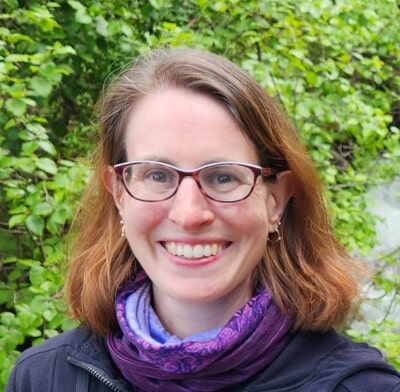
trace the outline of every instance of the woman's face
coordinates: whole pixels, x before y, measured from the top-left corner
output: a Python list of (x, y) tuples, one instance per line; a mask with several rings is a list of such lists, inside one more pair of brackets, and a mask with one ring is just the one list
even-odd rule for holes
[[(207, 304), (224, 299), (241, 307), (251, 296), (251, 275), (264, 253), (269, 232), (274, 232), (281, 213), (269, 188), (259, 177), (252, 193), (247, 199), (232, 203), (220, 203), (209, 199), (203, 195), (195, 181), (189, 177), (184, 177), (176, 193), (171, 199), (155, 202), (146, 202), (135, 200), (120, 186), (113, 192), (116, 203), (125, 224), (125, 234), (135, 256), (152, 281), (156, 304), (159, 299), (183, 302), (189, 304)], [(258, 164), (256, 150), (250, 141), (245, 137), (235, 119), (221, 103), (207, 95), (171, 88), (144, 97), (130, 114), (126, 130), (126, 146), (127, 160), (154, 160), (172, 164), (184, 169), (193, 169), (211, 162), (224, 161), (236, 161)], [(199, 257), (188, 257), (176, 254), (178, 248), (189, 250), (197, 249)], [(214, 254), (207, 256), (211, 248)]]

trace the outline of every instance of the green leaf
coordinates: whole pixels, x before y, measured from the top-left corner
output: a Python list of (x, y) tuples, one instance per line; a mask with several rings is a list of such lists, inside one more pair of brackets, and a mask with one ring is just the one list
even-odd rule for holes
[(40, 140), (38, 143), (39, 147), (44, 151), (53, 156), (57, 155), (57, 151), (54, 145), (50, 141), (46, 140)]
[(46, 202), (44, 202), (34, 206), (33, 207), (32, 211), (34, 215), (42, 216), (46, 216), (50, 215), (53, 211), (54, 208), (53, 207), (50, 203)]
[(48, 158), (39, 158), (36, 164), (37, 164), (37, 167), (50, 174), (54, 174), (53, 175), (57, 173), (57, 167), (56, 163), (52, 160)]
[(7, 67), (5, 63), (0, 61), (0, 75), (3, 75), (7, 73)]
[(26, 216), (25, 214), (18, 214), (10, 217), (8, 224), (10, 229), (14, 227), (19, 224), (21, 224), (25, 222)]
[(19, 98), (9, 98), (11, 99), (7, 99), (5, 104), (7, 109), (15, 116), (17, 117), (21, 117), (25, 112), (27, 107), (27, 105), (25, 101)]
[(45, 334), (47, 338), (51, 338), (56, 336), (60, 333), (56, 330), (52, 329), (46, 329), (45, 332)]
[(37, 150), (38, 146), (39, 145), (37, 141), (31, 141), (27, 142), (24, 142), (22, 146), (22, 151), (24, 155), (26, 155), (30, 156), (31, 155)]
[(29, 55), (23, 54), (9, 54), (5, 59), (6, 61), (11, 62), (29, 62), (31, 58)]
[(86, 7), (79, 2), (80, 1), (72, 0), (68, 0), (68, 4), (76, 11), (75, 15), (75, 19), (78, 23), (83, 24), (90, 24), (92, 21), (92, 19), (88, 13)]
[(30, 87), (34, 92), (36, 95), (43, 96), (48, 96), (52, 90), (52, 85), (50, 81), (46, 78), (42, 76), (35, 76), (31, 79), (30, 83)]
[[(61, 46), (56, 46), (53, 50), (53, 54), (54, 56), (65, 55), (76, 55), (77, 53), (73, 47), (69, 45), (63, 46), (59, 45)], [(71, 68), (70, 69), (68, 65), (63, 65), (62, 67), (58, 66), (58, 70), (57, 71), (62, 73), (64, 74), (68, 74), (73, 72)]]
[[(44, 281), (46, 272), (45, 268), (41, 266), (36, 266), (32, 267), (29, 273), (29, 278), (32, 285), (36, 286), (40, 286), (40, 284)], [(39, 301), (35, 301), (40, 305), (38, 306), (42, 306), (42, 303)], [(39, 310), (41, 311), (41, 307)]]
[(19, 205), (14, 208), (12, 208), (8, 211), (12, 214), (21, 214), (26, 212), (27, 210), (27, 209), (25, 205)]
[(97, 16), (96, 15), (95, 21), (96, 29), (97, 33), (105, 37), (106, 37), (109, 35), (107, 30), (108, 24), (108, 23), (105, 18), (101, 15)]
[(28, 229), (34, 234), (40, 236), (42, 235), (44, 230), (45, 224), (44, 220), (41, 216), (31, 215), (26, 218), (26, 219), (25, 223)]
[(149, 0), (149, 2), (154, 9), (159, 10), (161, 6), (161, 4), (159, 4), (159, 0)]
[(31, 122), (27, 124), (26, 128), (29, 132), (29, 139), (25, 139), (28, 140), (47, 139), (46, 129), (40, 124), (35, 122)]
[(15, 314), (10, 312), (9, 312), (5, 311), (7, 312), (2, 312), (0, 315), (0, 321), (2, 325), (9, 327), (13, 327), (16, 325), (16, 321)]
[(110, 21), (110, 23), (108, 23), (107, 29), (107, 33), (110, 37), (111, 36), (115, 35), (120, 32), (122, 25), (120, 21)]

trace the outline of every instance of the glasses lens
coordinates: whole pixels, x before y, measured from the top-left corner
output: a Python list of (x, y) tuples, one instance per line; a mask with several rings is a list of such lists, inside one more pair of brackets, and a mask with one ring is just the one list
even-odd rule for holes
[(123, 172), (123, 179), (132, 196), (140, 200), (149, 201), (156, 201), (165, 199), (173, 194), (177, 186), (179, 179), (178, 174), (171, 168), (155, 163), (137, 163), (125, 168)]
[(211, 198), (218, 201), (229, 202), (238, 201), (247, 197), (250, 193), (254, 185), (254, 172), (248, 167), (236, 164), (223, 164), (207, 167), (200, 171), (200, 184), (205, 193)]

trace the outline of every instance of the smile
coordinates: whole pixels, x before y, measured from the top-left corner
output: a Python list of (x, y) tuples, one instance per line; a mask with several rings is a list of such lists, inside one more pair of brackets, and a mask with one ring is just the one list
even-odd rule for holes
[(164, 243), (164, 246), (169, 253), (175, 256), (182, 256), (189, 259), (197, 259), (205, 257), (214, 256), (221, 252), (224, 247), (220, 244), (204, 244), (206, 245), (200, 244), (193, 245), (185, 244), (181, 244), (173, 242)]

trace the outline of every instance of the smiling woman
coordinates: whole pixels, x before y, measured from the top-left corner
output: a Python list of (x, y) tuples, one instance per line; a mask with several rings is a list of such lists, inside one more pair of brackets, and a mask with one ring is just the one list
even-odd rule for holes
[(76, 231), (66, 290), (72, 314), (83, 325), (24, 353), (12, 372), (7, 391), (55, 390), (60, 391), (285, 391), (340, 392), (397, 391), (400, 387), (400, 377), (375, 349), (354, 343), (338, 335), (333, 328), (343, 322), (350, 313), (358, 292), (358, 282), (363, 268), (342, 249), (333, 235), (325, 209), (316, 171), (295, 132), (273, 101), (252, 78), (226, 59), (193, 49), (152, 51), (126, 69), (107, 89), (99, 105), (100, 142), (95, 155), (95, 171), (76, 217)]
[[(178, 171), (169, 165), (170, 172), (155, 169), (152, 173), (163, 178), (173, 177), (172, 168), (176, 172), (174, 190), (163, 196), (158, 203), (143, 204), (144, 191), (140, 177), (130, 175), (129, 188), (135, 190), (129, 194), (115, 178), (112, 168), (106, 171), (105, 182), (113, 197), (125, 226), (126, 238), (136, 258), (152, 282), (152, 290), (158, 315), (170, 332), (180, 337), (200, 332), (202, 328), (211, 329), (225, 324), (232, 317), (232, 310), (240, 309), (250, 298), (252, 293), (251, 282), (253, 271), (263, 256), (268, 233), (276, 228), (290, 194), (283, 174), (273, 187), (279, 188), (279, 201), (273, 191), (261, 177), (256, 178), (249, 166), (241, 166), (241, 161), (253, 165), (258, 164), (257, 151), (245, 135), (231, 113), (216, 99), (208, 95), (176, 87), (164, 87), (142, 98), (131, 111), (127, 122), (125, 135), (126, 159), (131, 162), (140, 162), (153, 158), (152, 165), (160, 168), (167, 161), (185, 169), (197, 169), (199, 176), (199, 181), (184, 175), (179, 182)], [(190, 317), (190, 327), (178, 324), (179, 331), (170, 330), (176, 314), (181, 314), (181, 307), (189, 305), (194, 309), (198, 303), (201, 308)], [(217, 189), (214, 184), (216, 180), (204, 181), (217, 170), (230, 178), (243, 179), (231, 192), (226, 192), (226, 179)], [(217, 254), (194, 259), (192, 250), (200, 245), (220, 250)], [(173, 245), (191, 254), (189, 258), (167, 252)], [(206, 310), (205, 304), (211, 305), (212, 312)], [(223, 161), (223, 165), (207, 163)], [(139, 193), (143, 195), (137, 201), (135, 197)], [(203, 325), (206, 318), (211, 325)], [(247, 217), (243, 221), (244, 210)], [(151, 202), (155, 197), (148, 196)]]

